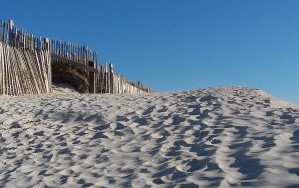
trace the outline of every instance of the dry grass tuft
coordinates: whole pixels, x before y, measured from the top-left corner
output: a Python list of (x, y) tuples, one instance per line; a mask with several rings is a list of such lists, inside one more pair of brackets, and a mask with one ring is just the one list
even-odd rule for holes
[(75, 90), (81, 93), (89, 93), (90, 83), (89, 85), (88, 78), (88, 73), (85, 72), (79, 69), (73, 67), (68, 64), (60, 62), (52, 62), (52, 79), (53, 83), (59, 84), (60, 83), (65, 83), (70, 85), (74, 87)]

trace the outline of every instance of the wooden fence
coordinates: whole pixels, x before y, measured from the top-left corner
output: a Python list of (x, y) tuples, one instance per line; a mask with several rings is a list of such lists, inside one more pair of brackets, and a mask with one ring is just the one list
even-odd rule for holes
[(88, 62), (94, 62), (95, 64), (99, 63), (97, 62), (98, 56), (96, 52), (91, 50), (88, 46), (83, 46), (76, 44), (75, 44), (68, 42), (63, 42), (65, 41), (51, 39), (51, 54), (64, 58), (77, 62), (79, 62), (85, 65), (88, 65)]
[(96, 93), (114, 93), (118, 94), (133, 93), (137, 94), (146, 93), (152, 92), (150, 88), (145, 87), (139, 82), (136, 83), (128, 80), (124, 77), (120, 75), (119, 75), (113, 71), (113, 65), (111, 64), (108, 65), (106, 62), (105, 66), (101, 65), (98, 68), (98, 70), (95, 75), (96, 78), (95, 83), (96, 88), (95, 89)]
[[(0, 66), (3, 66), (0, 70), (1, 90), (0, 94), (5, 94), (16, 95), (30, 93), (38, 94), (51, 91), (52, 80), (51, 67), (51, 62), (61, 62), (69, 64), (85, 71), (88, 73), (91, 93), (140, 93), (151, 92), (151, 89), (145, 87), (139, 82), (136, 83), (128, 80), (124, 77), (117, 74), (113, 71), (113, 64), (104, 64), (98, 63), (98, 54), (86, 46), (83, 46), (64, 41), (38, 37), (28, 33), (22, 29), (17, 28), (12, 21), (6, 22), (1, 21), (0, 32)], [(26, 76), (27, 82), (23, 82)]]
[(108, 93), (117, 94), (134, 93), (139, 94), (152, 92), (150, 88), (145, 87), (139, 82), (133, 82), (128, 80), (123, 76), (116, 74), (113, 69), (113, 65), (107, 63), (104, 65), (100, 64), (99, 63), (97, 67), (93, 62), (89, 61), (89, 65), (85, 65), (81, 63), (62, 57), (52, 54), (52, 62), (70, 64), (68, 65), (73, 66), (82, 70), (87, 71), (89, 76), (90, 90), (91, 93)]
[(0, 42), (1, 42), (10, 46), (13, 47), (25, 50), (29, 50), (33, 51), (38, 50), (50, 50), (49, 39), (35, 36), (13, 25), (15, 24), (11, 20), (8, 22), (1, 21), (0, 32)]
[(35, 37), (13, 26), (13, 22), (6, 23), (1, 21), (0, 32), (0, 94), (14, 95), (31, 94), (38, 94), (51, 92), (51, 59), (49, 42), (48, 40)]

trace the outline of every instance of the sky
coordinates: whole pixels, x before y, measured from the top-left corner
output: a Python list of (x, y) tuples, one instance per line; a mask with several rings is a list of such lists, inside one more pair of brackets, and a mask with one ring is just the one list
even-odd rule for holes
[(16, 25), (33, 34), (89, 46), (92, 49), (98, 52), (100, 61), (113, 63), (115, 71), (134, 81), (140, 81), (157, 92), (179, 91), (210, 87), (227, 86), (245, 86), (258, 88), (276, 97), (299, 104), (299, 0), (249, 0), (245, 1), (235, 0), (98, 0), (0, 0), (0, 20), (7, 20), (12, 19)]

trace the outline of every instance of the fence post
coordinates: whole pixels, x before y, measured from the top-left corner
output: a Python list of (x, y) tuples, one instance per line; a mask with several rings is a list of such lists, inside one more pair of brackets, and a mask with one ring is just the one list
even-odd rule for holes
[(110, 93), (112, 93), (113, 95), (114, 91), (114, 85), (113, 78), (114, 80), (113, 75), (114, 77), (113, 68), (113, 64), (110, 63), (109, 65), (109, 69), (110, 73), (109, 72), (110, 76)]
[(110, 93), (110, 83), (108, 66), (108, 62), (106, 60), (105, 69), (105, 79), (106, 85), (105, 83), (106, 87), (105, 85), (106, 91), (106, 93)]
[(49, 60), (47, 61), (49, 62), (48, 67), (48, 73), (47, 71), (48, 77), (48, 91), (46, 92), (52, 92), (52, 69), (51, 64), (52, 66), (51, 61), (51, 46), (49, 38), (44, 38), (43, 41), (43, 48), (41, 49), (45, 50), (48, 55)]
[(14, 41), (13, 38), (13, 29), (14, 25), (13, 20), (9, 20), (9, 32), (8, 36), (9, 34), (9, 39), (7, 40), (9, 40), (8, 44), (12, 46), (14, 45), (13, 42)]
[(0, 41), (3, 42), (4, 42), (3, 39), (3, 34), (4, 36), (3, 29), (3, 22), (1, 19), (0, 28)]
[[(89, 75), (90, 90), (91, 93), (95, 93), (96, 92), (95, 89), (96, 89), (95, 82), (95, 72), (91, 72), (90, 70)], [(90, 67), (95, 68), (95, 63), (91, 61), (89, 61), (88, 64)]]

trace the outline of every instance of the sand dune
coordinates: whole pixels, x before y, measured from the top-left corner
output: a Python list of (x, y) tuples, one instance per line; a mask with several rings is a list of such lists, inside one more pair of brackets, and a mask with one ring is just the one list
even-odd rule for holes
[(81, 94), (59, 90), (55, 93), (37, 96), (30, 95), (17, 97), (0, 96), (0, 148), (0, 187), (152, 187), (242, 187), (299, 187), (299, 112), (296, 106), (276, 99), (256, 89), (239, 87), (227, 87), (225, 88), (214, 88), (174, 93), (131, 95), (95, 95)]

